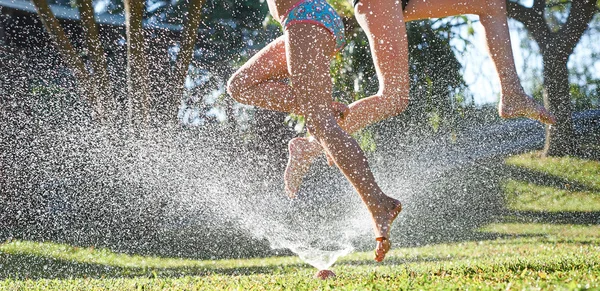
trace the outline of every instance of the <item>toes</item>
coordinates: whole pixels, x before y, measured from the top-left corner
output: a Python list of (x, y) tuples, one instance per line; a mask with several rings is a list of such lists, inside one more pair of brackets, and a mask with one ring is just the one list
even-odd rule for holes
[(520, 106), (516, 107), (507, 106), (507, 104), (500, 103), (498, 107), (499, 115), (503, 118), (513, 118), (524, 117), (539, 121), (545, 124), (553, 125), (557, 122), (553, 114), (548, 111), (543, 105), (537, 103), (533, 99), (529, 98)]
[(383, 261), (386, 255), (390, 249), (391, 247), (391, 242), (387, 239), (382, 237), (375, 240), (377, 240), (377, 244), (375, 252), (375, 261), (379, 262)]
[(287, 186), (284, 188), (286, 188), (285, 190), (287, 194), (290, 199), (295, 199), (297, 196), (297, 191), (298, 191), (297, 189), (293, 189)]
[(291, 169), (291, 165), (288, 165), (284, 174), (284, 179), (285, 191), (289, 198), (292, 199), (296, 198), (299, 190), (298, 184), (299, 185), (298, 181), (296, 181), (297, 178), (290, 174)]
[(533, 108), (523, 113), (522, 116), (532, 119), (536, 120), (545, 124), (552, 125), (556, 123), (555, 117), (542, 105), (538, 104), (533, 104)]
[(542, 106), (540, 106), (539, 113), (539, 120), (544, 123), (546, 124), (553, 125), (556, 123), (556, 120), (553, 114), (548, 111)]

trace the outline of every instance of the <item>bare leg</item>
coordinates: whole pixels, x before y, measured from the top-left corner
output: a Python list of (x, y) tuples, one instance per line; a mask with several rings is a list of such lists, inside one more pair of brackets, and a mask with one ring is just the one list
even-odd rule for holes
[(480, 20), (486, 31), (487, 42), (490, 55), (492, 58), (499, 76), (502, 90), (501, 98), (498, 107), (499, 115), (504, 118), (527, 117), (541, 122), (547, 124), (553, 124), (556, 122), (555, 117), (542, 106), (536, 103), (533, 99), (526, 95), (519, 81), (514, 62), (506, 14), (506, 2), (497, 0), (493, 1), (490, 0), (485, 13), (480, 14)]
[[(404, 18), (389, 16), (388, 10), (397, 15), (398, 4), (391, 4), (386, 0), (370, 5), (374, 0), (361, 0), (356, 8), (356, 18), (369, 37), (371, 48), (380, 86), (379, 94), (351, 103), (349, 113), (345, 119), (340, 122), (340, 126), (348, 132), (352, 133), (370, 124), (401, 113), (408, 105), (408, 54), (404, 21), (409, 21), (466, 14), (478, 14), (485, 29), (488, 48), (497, 70), (502, 90), (502, 95), (498, 107), (500, 116), (504, 118), (527, 117), (550, 125), (555, 122), (554, 116), (525, 93), (519, 81), (513, 57), (507, 21), (505, 0), (410, 0), (404, 12)], [(287, 165), (295, 165), (286, 170), (285, 178), (288, 191), (292, 196), (299, 188), (302, 180), (315, 157), (320, 154), (320, 145), (305, 138), (297, 138), (290, 141), (290, 149), (303, 149), (290, 151), (290, 161)]]
[(296, 101), (293, 93), (289, 85), (281, 80), (289, 77), (287, 65), (285, 42), (285, 37), (281, 36), (262, 49), (247, 62), (229, 79), (227, 87), (228, 93), (236, 100), (241, 103), (257, 106), (271, 110), (283, 112), (289, 112), (298, 113), (295, 107)]
[(525, 93), (519, 81), (514, 62), (508, 26), (505, 0), (445, 0), (419, 1), (411, 0), (405, 9), (404, 16), (406, 21), (466, 14), (478, 14), (485, 30), (488, 49), (499, 76), (502, 93), (498, 108), (500, 116), (504, 118), (527, 117), (548, 124), (555, 124), (555, 117)]
[[(395, 0), (361, 0), (354, 10), (356, 18), (368, 37), (373, 59), (379, 82), (379, 90), (377, 94), (357, 101), (349, 105), (349, 112), (344, 119), (339, 119), (339, 124), (346, 132), (353, 133), (375, 122), (386, 119), (399, 114), (405, 110), (408, 105), (409, 90), (408, 67), (408, 48), (405, 24), (403, 18), (401, 4)], [(291, 197), (295, 196), (310, 165), (321, 152), (321, 146), (317, 141), (304, 138), (295, 138), (290, 141), (289, 146), (290, 156), (284, 177), (286, 184), (286, 190)]]
[[(340, 170), (356, 189), (372, 216), (376, 237), (388, 238), (391, 224), (401, 209), (400, 202), (384, 194), (376, 183), (365, 157), (357, 142), (347, 133), (339, 127), (332, 111), (331, 101), (332, 87), (331, 78), (329, 74), (329, 61), (335, 46), (334, 40), (326, 30), (318, 26), (303, 23), (290, 26), (287, 31), (286, 52), (287, 50), (288, 67), (293, 88), (296, 94), (301, 111), (306, 118), (308, 128), (323, 147), (331, 156)], [(389, 242), (386, 238), (385, 242), (378, 242), (376, 252), (376, 260), (382, 260), (389, 248)]]

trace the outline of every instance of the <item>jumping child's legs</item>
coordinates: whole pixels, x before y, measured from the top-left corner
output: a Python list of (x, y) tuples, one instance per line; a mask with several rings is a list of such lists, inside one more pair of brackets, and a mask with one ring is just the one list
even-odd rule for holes
[[(308, 127), (316, 138), (323, 143), (323, 147), (332, 157), (342, 172), (356, 189), (372, 215), (376, 237), (387, 239), (378, 240), (376, 248), (376, 260), (382, 260), (390, 247), (388, 239), (391, 224), (402, 208), (399, 202), (383, 193), (376, 183), (364, 156), (357, 143), (344, 131), (339, 127), (332, 113), (331, 98), (331, 81), (329, 73), (329, 63), (335, 44), (329, 32), (318, 26), (300, 23), (289, 27), (286, 36), (278, 38), (254, 56), (232, 76), (228, 83), (228, 92), (238, 101), (274, 110), (306, 115)], [(292, 86), (279, 80), (290, 78)]]
[(281, 36), (262, 49), (233, 74), (229, 80), (227, 86), (228, 93), (238, 102), (268, 109), (276, 111), (298, 113), (298, 109), (294, 106), (298, 103), (294, 98), (293, 92), (290, 86), (283, 80), (289, 77), (288, 67), (286, 55), (285, 40), (285, 36)]
[[(357, 101), (349, 105), (349, 113), (342, 119), (338, 120), (340, 125), (346, 132), (353, 133), (371, 124), (397, 115), (404, 111), (408, 105), (409, 93), (408, 64), (408, 47), (405, 26), (401, 4), (395, 0), (361, 0), (355, 8), (355, 17), (368, 37), (373, 60), (379, 81), (379, 90), (377, 94)], [(284, 177), (286, 184), (286, 190), (290, 196), (294, 196), (299, 189), (303, 178), (314, 160), (322, 151), (320, 145), (317, 141), (306, 138), (295, 138), (289, 142), (290, 156)]]
[[(478, 14), (485, 29), (488, 50), (497, 70), (500, 81), (502, 93), (498, 108), (500, 116), (504, 118), (527, 117), (548, 124), (553, 124), (555, 120), (552, 114), (525, 93), (518, 78), (512, 52), (508, 27), (505, 0), (410, 0), (403, 14), (403, 19), (398, 17), (380, 17), (380, 14), (387, 15), (385, 11), (392, 11), (395, 15), (400, 4), (390, 4), (390, 1), (361, 0), (356, 8), (356, 18), (369, 38), (372, 54), (379, 80), (380, 88), (378, 94), (353, 103), (346, 118), (340, 121), (340, 126), (345, 130), (352, 133), (370, 124), (398, 114), (404, 110), (408, 103), (408, 54), (404, 22), (416, 20), (466, 14)], [(303, 178), (315, 157), (321, 153), (320, 144), (305, 138), (297, 138), (290, 141), (290, 160), (285, 174), (286, 188), (292, 196), (298, 191)]]
[(386, 238), (377, 242), (376, 253), (376, 260), (382, 260), (390, 247), (388, 240), (391, 224), (401, 210), (401, 206), (398, 201), (384, 194), (375, 181), (364, 154), (355, 140), (339, 126), (332, 112), (331, 100), (332, 92), (331, 78), (329, 73), (330, 57), (335, 49), (335, 42), (330, 33), (321, 27), (313, 24), (299, 23), (288, 27), (286, 33), (286, 46), (288, 65), (292, 87), (296, 95), (301, 113), (305, 116), (309, 130), (333, 159), (340, 170), (356, 189), (372, 216), (376, 238)]

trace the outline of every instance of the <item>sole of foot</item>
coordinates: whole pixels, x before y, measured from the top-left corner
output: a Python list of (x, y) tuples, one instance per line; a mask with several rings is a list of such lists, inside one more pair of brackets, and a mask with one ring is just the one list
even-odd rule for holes
[(292, 139), (288, 144), (289, 157), (284, 176), (285, 190), (288, 196), (292, 199), (296, 197), (304, 177), (320, 151), (320, 145), (311, 142), (308, 138), (301, 137)]
[(545, 124), (552, 125), (556, 123), (556, 120), (552, 113), (549, 112), (545, 107), (541, 105), (536, 103), (532, 98), (527, 97), (527, 98), (520, 102), (511, 102), (511, 105), (505, 104), (509, 102), (500, 102), (498, 106), (498, 112), (501, 117), (506, 119), (513, 118), (524, 117), (539, 121)]

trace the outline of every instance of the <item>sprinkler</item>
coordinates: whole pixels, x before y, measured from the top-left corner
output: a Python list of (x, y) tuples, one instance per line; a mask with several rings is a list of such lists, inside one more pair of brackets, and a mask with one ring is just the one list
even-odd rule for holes
[(335, 273), (333, 271), (329, 270), (320, 270), (315, 274), (314, 278), (324, 280), (336, 277)]

